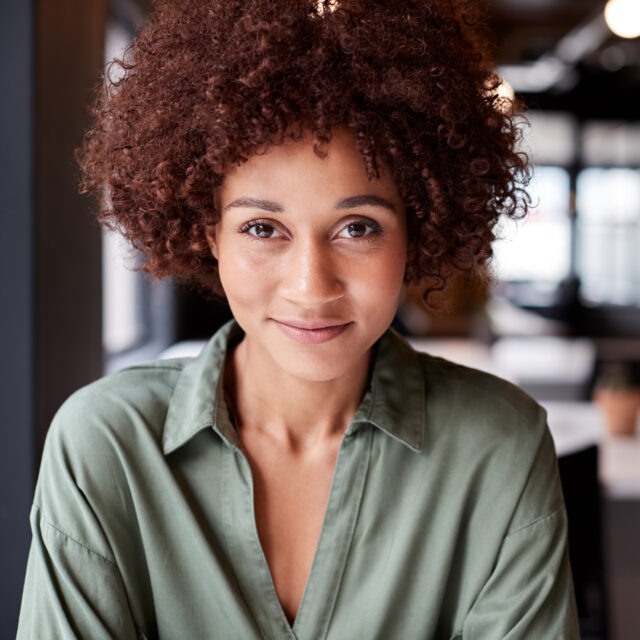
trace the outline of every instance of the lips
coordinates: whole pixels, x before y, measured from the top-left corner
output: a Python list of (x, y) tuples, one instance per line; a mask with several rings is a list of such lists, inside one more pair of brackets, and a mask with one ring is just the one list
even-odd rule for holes
[(345, 331), (352, 322), (343, 322), (330, 320), (312, 321), (287, 320), (283, 321), (274, 320), (275, 324), (284, 334), (298, 343), (309, 344), (320, 344), (331, 340), (337, 337)]

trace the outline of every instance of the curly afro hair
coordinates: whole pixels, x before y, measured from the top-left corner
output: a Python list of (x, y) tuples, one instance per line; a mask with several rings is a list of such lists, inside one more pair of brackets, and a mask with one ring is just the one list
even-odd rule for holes
[(171, 275), (221, 294), (216, 261), (211, 254), (205, 232), (219, 220), (213, 196), (226, 174), (253, 154), (310, 130), (316, 139), (315, 151), (321, 157), (336, 125), (346, 125), (353, 132), (369, 178), (377, 177), (380, 158), (390, 169), (406, 207), (410, 242), (405, 283), (431, 282), (430, 290), (441, 288), (455, 271), (482, 273), (492, 253), (493, 229), (500, 215), (517, 216), (526, 212), (529, 171), (525, 156), (516, 150), (520, 132), (513, 104), (497, 96), (498, 78), (493, 74), (485, 51), (476, 43), (478, 30), (470, 28), (465, 3), (437, 0), (161, 0), (122, 60), (113, 61), (123, 70), (120, 80), (104, 83), (93, 106), (94, 122), (77, 154), (82, 172), (82, 192), (95, 194), (101, 202), (99, 221), (121, 232), (144, 255), (143, 269), (158, 277)]

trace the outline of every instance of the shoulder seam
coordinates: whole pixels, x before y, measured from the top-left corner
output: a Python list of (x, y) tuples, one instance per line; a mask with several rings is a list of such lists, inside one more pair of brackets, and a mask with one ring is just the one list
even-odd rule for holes
[(151, 363), (131, 365), (118, 370), (113, 373), (123, 373), (128, 371), (137, 370), (151, 370), (162, 369), (166, 370), (183, 371), (185, 366), (177, 366), (173, 364), (167, 363), (163, 361), (159, 361)]
[(36, 504), (32, 505), (38, 510), (44, 523), (58, 534), (82, 548), (89, 553), (96, 556), (105, 563), (117, 569), (117, 566), (115, 562), (101, 554), (67, 533), (51, 522), (45, 515), (41, 508)]
[(538, 517), (526, 524), (519, 527), (513, 531), (508, 532), (505, 536), (505, 539), (510, 537), (547, 519), (551, 518), (564, 508), (564, 503), (560, 502), (549, 512), (542, 516)]

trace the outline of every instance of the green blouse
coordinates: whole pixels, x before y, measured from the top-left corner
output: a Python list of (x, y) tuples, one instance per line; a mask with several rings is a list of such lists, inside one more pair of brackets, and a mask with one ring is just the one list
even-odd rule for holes
[(242, 335), (236, 323), (229, 323), (213, 337), (199, 357), (137, 365), (106, 377), (76, 392), (59, 410), (48, 433), (31, 516), (32, 538), (17, 639), (128, 639), (413, 640), (579, 639), (566, 542), (567, 523), (554, 451), (542, 409), (516, 387), (489, 375), (416, 352), (391, 330), (378, 341), (370, 386), (342, 440), (318, 545), (295, 623), (290, 627), (278, 600), (256, 530), (251, 472), (225, 404), (221, 375), (227, 346)]

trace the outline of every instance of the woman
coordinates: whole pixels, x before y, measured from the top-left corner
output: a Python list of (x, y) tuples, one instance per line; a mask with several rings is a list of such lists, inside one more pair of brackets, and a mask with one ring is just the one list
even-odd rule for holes
[(437, 1), (192, 0), (186, 3), (162, 2), (133, 45), (122, 80), (102, 92), (81, 156), (86, 190), (103, 195), (101, 220), (121, 230), (146, 258), (145, 268), (155, 276), (175, 275), (225, 296), (236, 320), (219, 330), (198, 358), (153, 363), (122, 370), (77, 392), (60, 408), (48, 436), (32, 513), (33, 537), (18, 638), (271, 638), (326, 639), (578, 638), (566, 544), (566, 520), (552, 443), (542, 410), (519, 390), (491, 376), (417, 353), (389, 328), (404, 284), (426, 281), (436, 289), (456, 270), (478, 271), (490, 256), (495, 220), (526, 208), (516, 183), (527, 175), (524, 161), (514, 150), (518, 130), (495, 96), (496, 81), (450, 2)]

